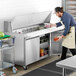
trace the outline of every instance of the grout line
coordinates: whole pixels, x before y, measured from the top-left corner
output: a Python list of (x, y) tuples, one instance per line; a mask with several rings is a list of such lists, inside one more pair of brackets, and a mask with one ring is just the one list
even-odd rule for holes
[[(44, 71), (56, 73), (62, 75), (62, 73), (55, 71), (45, 69), (39, 68), (37, 68)], [(68, 74), (65, 75), (68, 76)]]
[(62, 73), (50, 70), (39, 68), (37, 68), (44, 71), (51, 72), (55, 73), (62, 74)]

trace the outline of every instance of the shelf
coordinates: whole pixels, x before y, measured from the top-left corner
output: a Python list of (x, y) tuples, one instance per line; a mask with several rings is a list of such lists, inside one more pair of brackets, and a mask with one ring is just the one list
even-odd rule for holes
[(48, 44), (48, 40), (47, 42), (40, 43), (40, 45), (44, 44)]
[(1, 50), (10, 49), (14, 47), (15, 46), (11, 45), (10, 46), (2, 47), (0, 47), (0, 52)]
[(43, 42), (45, 43), (40, 44), (40, 48), (47, 48), (49, 46), (48, 43), (49, 42)]
[(41, 42), (39, 43), (42, 44), (48, 42), (48, 39), (47, 41)]
[(48, 53), (47, 55), (41, 56), (40, 59), (43, 59), (48, 57)]
[(0, 62), (0, 70), (2, 70), (9, 67), (13, 66), (14, 64), (6, 62)]

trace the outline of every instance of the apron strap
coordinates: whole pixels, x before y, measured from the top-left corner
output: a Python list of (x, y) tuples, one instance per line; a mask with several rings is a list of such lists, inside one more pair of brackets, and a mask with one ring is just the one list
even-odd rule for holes
[(64, 28), (65, 30), (65, 26), (62, 21), (60, 21), (62, 25)]

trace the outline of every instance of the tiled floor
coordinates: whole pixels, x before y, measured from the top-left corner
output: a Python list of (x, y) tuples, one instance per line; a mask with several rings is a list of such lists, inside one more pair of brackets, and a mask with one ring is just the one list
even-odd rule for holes
[[(30, 71), (38, 68), (42, 66), (51, 62), (60, 58), (59, 56), (53, 56), (49, 57), (45, 59), (41, 60), (30, 65), (29, 65), (27, 70), (24, 70), (22, 66), (16, 66), (18, 70), (17, 74), (13, 74), (12, 72), (12, 68), (10, 68), (3, 70), (6, 74), (6, 76), (21, 76), (26, 73), (30, 72)], [(69, 76), (76, 76), (76, 73), (74, 73)]]

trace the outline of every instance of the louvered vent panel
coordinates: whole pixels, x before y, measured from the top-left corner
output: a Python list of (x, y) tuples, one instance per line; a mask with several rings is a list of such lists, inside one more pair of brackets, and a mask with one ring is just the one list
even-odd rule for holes
[(72, 14), (75, 20), (76, 20), (76, 0), (65, 0), (66, 4), (66, 11), (71, 14)]

